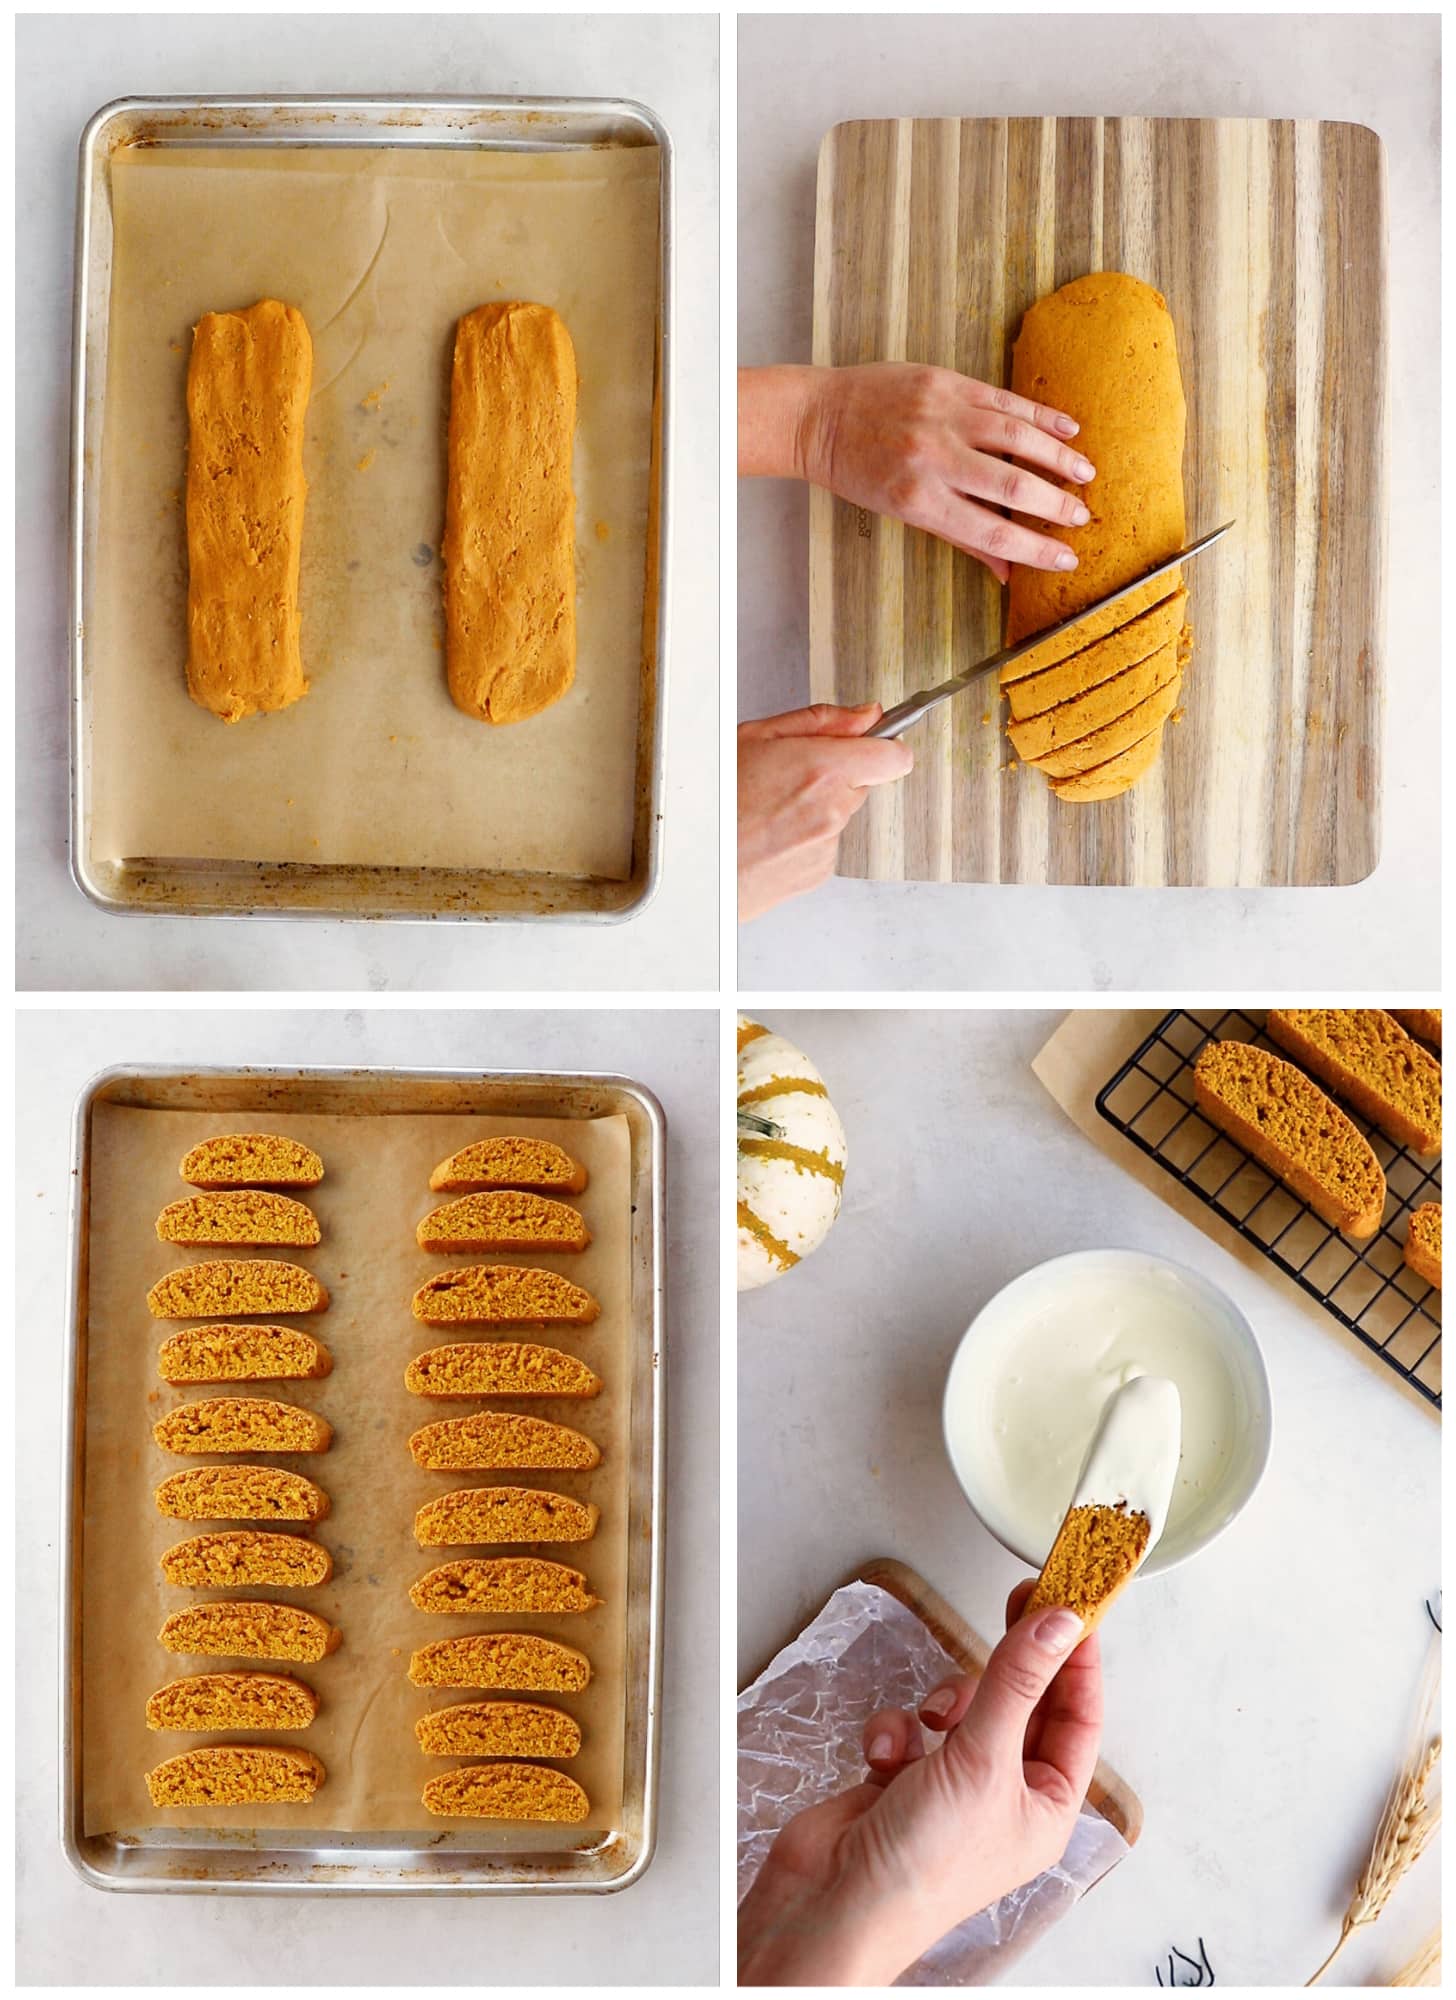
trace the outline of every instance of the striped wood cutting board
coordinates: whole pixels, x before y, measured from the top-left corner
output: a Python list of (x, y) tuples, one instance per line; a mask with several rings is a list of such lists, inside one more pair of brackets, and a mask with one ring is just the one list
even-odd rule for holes
[[(820, 150), (816, 233), (814, 359), (821, 364), (898, 359), (944, 364), (993, 383), (1009, 382), (1012, 344), (1025, 308), (1087, 271), (1123, 269), (1162, 290), (1173, 312), (1190, 419), (1184, 469), (1190, 537), (1233, 517), (1237, 530), (1185, 571), (1195, 646), (1181, 708), (1154, 769), (1122, 798), (1088, 806), (1057, 802), (1040, 774), (1014, 765), (993, 676), (910, 732), (917, 768), (905, 785), (875, 789), (841, 843), (839, 872), (855, 877), (1060, 884), (1321, 885), (1363, 880), (1378, 859), (1386, 490), (1385, 163), (1377, 135), (1354, 125), (1292, 120), (1050, 119), (872, 120), (836, 126)], [(989, 655), (1003, 644), (1004, 592), (980, 565), (921, 533), (814, 491), (811, 518), (811, 672), (814, 700), (892, 703)]]

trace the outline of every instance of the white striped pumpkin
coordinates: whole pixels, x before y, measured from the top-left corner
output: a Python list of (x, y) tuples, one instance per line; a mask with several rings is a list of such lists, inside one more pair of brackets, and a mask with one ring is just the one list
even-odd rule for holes
[(753, 1289), (782, 1276), (823, 1242), (838, 1215), (846, 1160), (845, 1133), (817, 1069), (798, 1048), (770, 1029), (739, 1016), (737, 1110), (778, 1127), (781, 1137), (761, 1135), (739, 1123), (737, 1144), (738, 1290)]

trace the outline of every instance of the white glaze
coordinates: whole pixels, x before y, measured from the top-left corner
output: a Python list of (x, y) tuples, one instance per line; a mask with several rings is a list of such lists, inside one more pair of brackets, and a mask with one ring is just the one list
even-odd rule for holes
[(1181, 1447), (1181, 1403), (1176, 1385), (1165, 1377), (1140, 1374), (1113, 1392), (1105, 1404), (1090, 1446), (1073, 1498), (1072, 1506), (1107, 1505), (1146, 1515), (1151, 1532), (1140, 1561), (1152, 1553), (1164, 1530), (1179, 1466)]

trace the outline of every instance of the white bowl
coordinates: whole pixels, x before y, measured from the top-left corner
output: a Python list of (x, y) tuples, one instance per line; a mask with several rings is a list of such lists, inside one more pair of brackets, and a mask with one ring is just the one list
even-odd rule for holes
[(1034, 1267), (1004, 1287), (981, 1309), (960, 1341), (948, 1375), (943, 1403), (943, 1434), (952, 1469), (970, 1506), (993, 1537), (1034, 1569), (1039, 1569), (1047, 1551), (1033, 1547), (1024, 1527), (998, 1499), (984, 1473), (985, 1439), (971, 1437), (963, 1413), (986, 1408), (987, 1392), (1024, 1327), (1058, 1301), (1101, 1285), (1177, 1288), (1181, 1304), (1208, 1335), (1210, 1353), (1226, 1378), (1233, 1414), (1233, 1433), (1215, 1485), (1198, 1499), (1196, 1516), (1169, 1527), (1144, 1566), (1144, 1575), (1167, 1570), (1202, 1550), (1235, 1519), (1256, 1489), (1267, 1463), (1272, 1440), (1272, 1407), (1267, 1374), (1257, 1340), (1246, 1318), (1225, 1294), (1198, 1273), (1165, 1259), (1131, 1249), (1074, 1252)]

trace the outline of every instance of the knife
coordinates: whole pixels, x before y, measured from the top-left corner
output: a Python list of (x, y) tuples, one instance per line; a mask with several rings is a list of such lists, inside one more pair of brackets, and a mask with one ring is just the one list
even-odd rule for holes
[(1160, 564), (1056, 624), (1042, 630), (978, 663), (966, 672), (911, 697), (888, 710), (876, 726), (866, 733), (873, 738), (897, 738), (941, 703), (973, 686), (981, 677), (1008, 664), (1145, 585), (1149, 581), (1206, 551), (1236, 524), (1230, 521), (1209, 532)]

